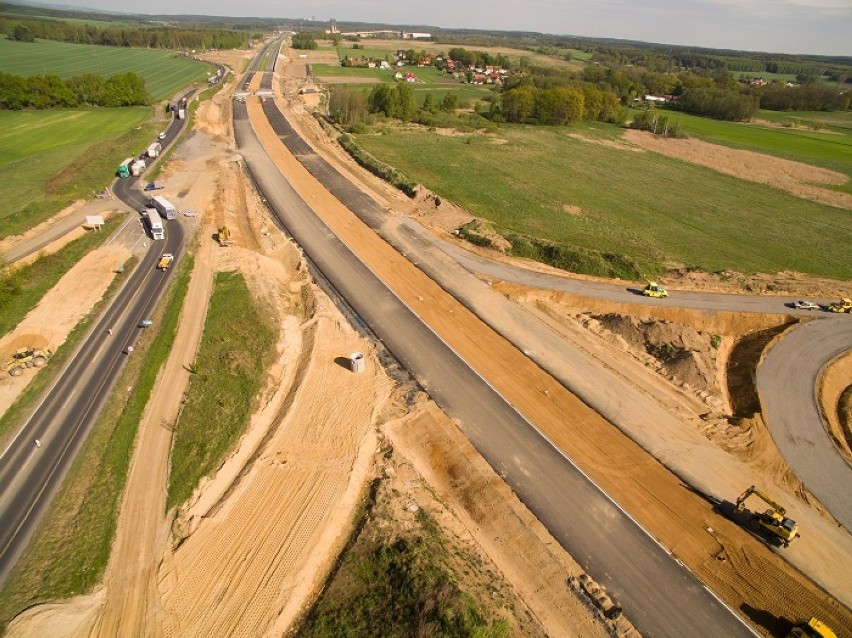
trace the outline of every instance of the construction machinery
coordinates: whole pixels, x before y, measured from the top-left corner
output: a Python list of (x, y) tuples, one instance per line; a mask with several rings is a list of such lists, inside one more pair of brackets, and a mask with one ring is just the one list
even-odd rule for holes
[(852, 299), (847, 298), (843, 298), (836, 302), (831, 302), (827, 307), (828, 312), (840, 313), (852, 313)]
[(174, 255), (170, 253), (164, 253), (161, 257), (158, 263), (157, 268), (165, 272), (172, 264), (174, 260)]
[(22, 375), (26, 368), (39, 368), (44, 366), (52, 355), (52, 351), (48, 349), (38, 349), (29, 347), (19, 349), (0, 366), (0, 380), (10, 377), (16, 377)]
[(794, 626), (787, 635), (787, 638), (837, 638), (836, 634), (829, 627), (819, 620), (815, 618), (811, 618), (807, 623), (801, 623)]
[(649, 281), (647, 286), (644, 289), (642, 293), (644, 296), (658, 298), (666, 298), (668, 294), (667, 290), (654, 281)]
[(799, 536), (797, 522), (785, 516), (786, 509), (752, 485), (736, 500), (736, 512), (743, 512), (745, 508), (745, 502), (750, 496), (756, 495), (771, 507), (762, 513), (752, 511), (751, 526), (754, 531), (765, 531), (778, 543), (786, 547)]
[(232, 245), (233, 242), (230, 231), (227, 226), (224, 225), (218, 229), (217, 238), (219, 245), (224, 247)]

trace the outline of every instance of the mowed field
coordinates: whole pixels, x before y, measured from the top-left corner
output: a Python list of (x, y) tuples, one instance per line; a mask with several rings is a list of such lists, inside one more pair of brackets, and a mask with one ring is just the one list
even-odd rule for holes
[(187, 84), (206, 77), (210, 67), (202, 62), (179, 56), (171, 51), (75, 44), (38, 40), (34, 43), (14, 42), (6, 38), (0, 38), (0, 71), (21, 76), (54, 74), (64, 79), (85, 73), (93, 73), (106, 77), (119, 73), (135, 72), (144, 80), (149, 93), (154, 100), (166, 99)]
[[(852, 113), (784, 113), (762, 110), (756, 122), (727, 122), (661, 109), (659, 113), (681, 123), (688, 136), (718, 144), (766, 153), (785, 158), (817, 165), (844, 173), (852, 178)], [(852, 179), (847, 184), (838, 188), (852, 193)]]
[(514, 232), (572, 246), (622, 255), (636, 262), (648, 274), (658, 273), (670, 266), (685, 265), (711, 270), (732, 269), (746, 273), (791, 270), (838, 279), (852, 279), (852, 263), (846, 250), (832, 251), (827, 247), (852, 245), (852, 213), (800, 199), (773, 188), (745, 181), (651, 152), (636, 152), (612, 143), (621, 135), (621, 128), (597, 123), (569, 128), (506, 126), (496, 135), (442, 135), (424, 130), (397, 131), (389, 135), (358, 135), (358, 141), (371, 153), (478, 216), (491, 221), (499, 232)]
[(95, 190), (104, 186), (111, 180), (118, 164), (123, 158), (140, 152), (149, 138), (153, 138), (159, 125), (142, 124), (151, 118), (152, 107), (88, 109), (0, 112), (0, 183), (2, 187), (4, 205), (0, 210), (0, 237), (17, 234), (38, 223), (78, 197), (90, 198)]

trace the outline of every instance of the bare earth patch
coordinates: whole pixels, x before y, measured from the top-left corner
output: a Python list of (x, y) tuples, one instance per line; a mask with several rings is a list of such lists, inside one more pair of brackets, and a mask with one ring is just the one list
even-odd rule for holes
[(826, 169), (751, 151), (734, 149), (694, 139), (680, 139), (662, 138), (645, 131), (627, 130), (624, 135), (625, 139), (645, 149), (706, 167), (745, 180), (770, 185), (802, 198), (852, 211), (852, 195), (821, 188), (815, 184), (841, 185), (849, 181), (845, 175)]
[[(39, 303), (12, 332), (0, 338), (0, 355), (6, 356), (18, 348), (27, 347), (49, 348), (55, 351), (66, 339), (76, 324), (90, 311), (105, 292), (115, 275), (115, 268), (125, 262), (130, 256), (130, 251), (121, 245), (111, 245), (96, 249), (85, 256), (61, 278), (57, 285), (46, 294)], [(28, 370), (21, 376), (0, 381), (0, 413), (5, 412), (34, 377), (32, 370)]]

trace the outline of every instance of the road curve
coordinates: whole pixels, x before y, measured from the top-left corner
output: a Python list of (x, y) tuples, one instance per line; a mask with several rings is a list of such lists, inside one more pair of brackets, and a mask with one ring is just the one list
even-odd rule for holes
[[(28, 543), (37, 525), (75, 459), (125, 363), (124, 347), (135, 343), (140, 335), (139, 321), (150, 314), (164, 291), (172, 271), (159, 271), (154, 268), (163, 252), (172, 252), (179, 261), (186, 233), (179, 221), (168, 222), (166, 241), (151, 241), (149, 249), (114, 299), (103, 312), (86, 338), (60, 373), (54, 384), (4, 451), (0, 452), (0, 585), (4, 581)], [(132, 188), (140, 178), (116, 180), (113, 192), (130, 207), (137, 210), (148, 199), (141, 191)], [(164, 148), (178, 136), (186, 121), (174, 119), (169, 128)]]
[(751, 630), (649, 536), (479, 377), (337, 239), (292, 189), (263, 150), (247, 118), (245, 105), (234, 103), (234, 128), (237, 144), (258, 187), (287, 232), (294, 237), (316, 267), (405, 368), (412, 372), (447, 413), (459, 420), (466, 435), (567, 551), (623, 605), (632, 621), (643, 634), (659, 636), (751, 636)]
[(759, 369), (757, 383), (764, 415), (774, 441), (796, 475), (847, 530), (852, 530), (852, 469), (836, 448), (826, 430), (820, 415), (817, 393), (817, 382), (821, 371), (828, 362), (852, 348), (852, 315), (836, 315), (800, 325), (788, 333), (769, 351)]

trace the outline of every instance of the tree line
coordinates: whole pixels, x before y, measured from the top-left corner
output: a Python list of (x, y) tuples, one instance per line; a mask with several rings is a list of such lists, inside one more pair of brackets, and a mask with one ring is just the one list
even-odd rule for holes
[[(176, 50), (189, 49), (223, 49), (244, 47), (249, 35), (242, 31), (219, 29), (200, 29), (165, 27), (128, 28), (36, 19), (13, 19), (0, 16), (0, 33), (5, 33), (12, 39), (31, 42), (36, 38), (71, 43), (126, 47), (172, 49)], [(252, 36), (262, 37), (261, 33)]]
[(45, 109), (55, 107), (76, 107), (82, 105), (113, 107), (141, 105), (146, 105), (151, 103), (142, 78), (135, 73), (117, 74), (105, 79), (95, 74), (87, 73), (64, 80), (55, 75), (47, 75), (23, 77), (0, 72), (0, 109), (9, 110), (34, 109)]
[(304, 50), (314, 50), (318, 48), (318, 44), (315, 40), (314, 34), (310, 32), (298, 32), (293, 35), (291, 39), (291, 47), (295, 49)]

